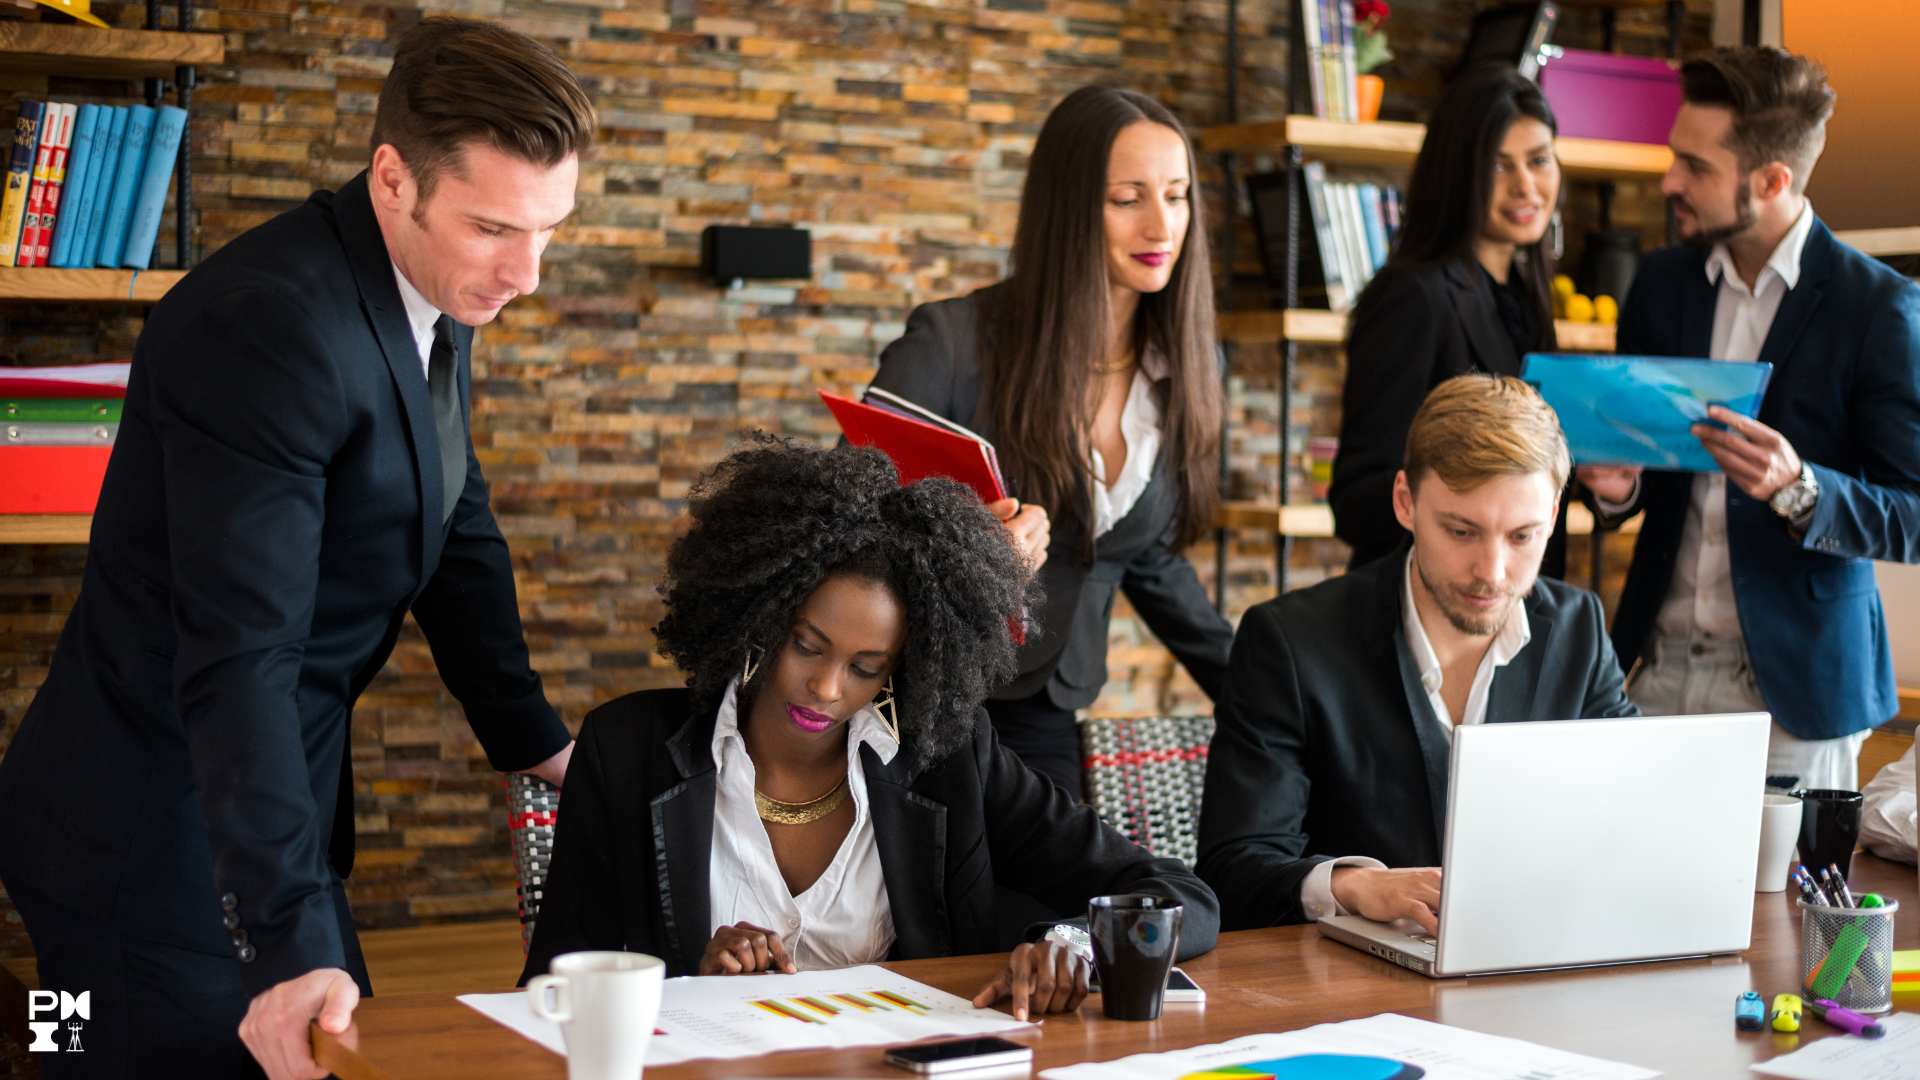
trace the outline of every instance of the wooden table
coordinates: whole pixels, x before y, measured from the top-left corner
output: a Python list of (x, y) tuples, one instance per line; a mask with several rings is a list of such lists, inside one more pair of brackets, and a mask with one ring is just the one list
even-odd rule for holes
[[(1225, 934), (1216, 950), (1182, 966), (1210, 995), (1205, 1006), (1169, 1006), (1157, 1022), (1131, 1023), (1106, 1020), (1094, 996), (1075, 1014), (1050, 1017), (1036, 1033), (1019, 1037), (1036, 1047), (1035, 1070), (1141, 1052), (1162, 1051), (1367, 1016), (1387, 1011), (1648, 1067), (1685, 1080), (1751, 1078), (1747, 1066), (1832, 1032), (1809, 1014), (1800, 1036), (1736, 1031), (1732, 1005), (1741, 991), (1792, 992), (1798, 976), (1799, 920), (1788, 893), (1756, 895), (1753, 946), (1740, 955), (1552, 973), (1430, 980), (1321, 938), (1309, 925)], [(337, 1038), (314, 1030), (319, 1060), (344, 1080), (473, 1080), (565, 1077), (564, 1060), (459, 1004), (451, 994), (369, 998), (359, 1006), (354, 1027)], [(741, 1076), (876, 1077), (903, 1080), (910, 1075), (883, 1065), (880, 1048), (797, 1052), (648, 1069), (647, 1080), (701, 1080)], [(1920, 895), (1914, 868), (1856, 854), (1855, 879), (1861, 888), (1901, 900), (1896, 948), (1920, 948)], [(1004, 963), (1004, 956), (986, 955), (887, 964), (895, 971), (957, 995), (970, 996)], [(1896, 998), (1896, 1009), (1920, 1012), (1920, 997)]]

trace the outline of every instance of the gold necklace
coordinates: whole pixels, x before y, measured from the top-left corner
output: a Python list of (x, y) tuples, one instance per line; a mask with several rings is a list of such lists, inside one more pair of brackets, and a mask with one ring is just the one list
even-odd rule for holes
[(1130, 349), (1118, 362), (1111, 364), (1095, 364), (1094, 369), (1095, 373), (1101, 375), (1110, 375), (1125, 371), (1134, 366), (1136, 359), (1136, 350)]
[(849, 793), (849, 782), (844, 775), (839, 783), (827, 793), (811, 801), (796, 803), (781, 802), (764, 795), (756, 789), (754, 795), (757, 813), (762, 820), (780, 824), (793, 825), (807, 824), (830, 815), (840, 807)]

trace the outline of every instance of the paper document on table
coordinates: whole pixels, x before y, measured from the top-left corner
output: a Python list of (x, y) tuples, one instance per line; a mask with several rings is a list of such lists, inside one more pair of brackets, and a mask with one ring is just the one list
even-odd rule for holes
[[(1321, 1076), (1361, 1076), (1437, 1080), (1643, 1080), (1661, 1075), (1656, 1071), (1566, 1052), (1530, 1043), (1386, 1013), (1363, 1019), (1316, 1026), (1288, 1033), (1252, 1035), (1227, 1042), (1165, 1053), (1136, 1055), (1108, 1062), (1082, 1064), (1041, 1071), (1042, 1080), (1307, 1080)], [(1341, 1070), (1340, 1063), (1310, 1061), (1321, 1056), (1374, 1058), (1403, 1064), (1400, 1073)]]
[(1752, 1070), (1763, 1075), (1799, 1080), (1920, 1080), (1920, 1014), (1895, 1013), (1874, 1019), (1887, 1030), (1883, 1038), (1871, 1039), (1836, 1034), (1811, 1043), (1789, 1054), (1752, 1065)]
[[(690, 1060), (755, 1056), (778, 1051), (899, 1044), (934, 1037), (998, 1034), (1034, 1027), (997, 1010), (973, 1008), (970, 1002), (873, 965), (787, 975), (681, 977), (665, 981), (656, 1029), (645, 1060), (648, 1067), (671, 1065)], [(458, 1000), (486, 1016), (557, 1053), (566, 1053), (559, 1025), (534, 1016), (523, 992), (462, 995)]]

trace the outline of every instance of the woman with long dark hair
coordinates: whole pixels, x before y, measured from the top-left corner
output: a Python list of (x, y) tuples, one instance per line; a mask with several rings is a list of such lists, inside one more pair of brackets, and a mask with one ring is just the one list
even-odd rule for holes
[[(1561, 174), (1553, 143), (1557, 122), (1537, 85), (1506, 66), (1484, 66), (1467, 71), (1448, 91), (1431, 119), (1411, 177), (1402, 229), (1386, 266), (1370, 281), (1354, 308), (1349, 332), (1341, 434), (1329, 497), (1338, 536), (1352, 547), (1352, 567), (1391, 554), (1408, 537), (1395, 518), (1391, 494), (1412, 419), (1433, 386), (1470, 371), (1518, 377), (1523, 354), (1556, 348), (1551, 299), (1553, 255), (1546, 238), (1560, 197)], [(1565, 500), (1540, 573), (1560, 578), (1565, 566)]]
[(1218, 498), (1218, 451), (1223, 408), (1206, 237), (1199, 205), (1191, 200), (1195, 171), (1192, 148), (1176, 117), (1150, 97), (1119, 89), (1086, 86), (1061, 101), (1043, 125), (1030, 158), (1007, 280), (965, 297), (922, 305), (911, 314), (905, 335), (885, 349), (874, 384), (971, 428), (990, 440), (1027, 509), (1010, 523), (1039, 567), (1047, 601), (1018, 656), (1017, 675), (995, 689), (986, 706), (1002, 742), (1077, 798), (1081, 788), (1075, 710), (1093, 702), (1106, 679), (1107, 625), (1119, 590), (1211, 697), (1221, 685), (1232, 629), (1213, 607), (1182, 550), (1211, 529)]
[[(624, 949), (662, 957), (671, 976), (783, 971), (997, 951), (996, 882), (1040, 899), (1048, 910), (1084, 912), (1090, 896), (1146, 891), (1185, 905), (1181, 957), (1212, 949), (1219, 911), (1212, 893), (1181, 862), (1144, 851), (999, 747), (979, 702), (1015, 669), (1008, 622), (1031, 594), (1030, 565), (968, 488), (938, 477), (904, 487), (882, 452), (845, 446), (829, 451), (757, 433), (694, 486), (689, 506), (693, 527), (668, 550), (658, 648), (690, 676), (686, 688), (643, 690), (611, 701), (586, 716), (566, 777), (565, 802), (523, 981), (567, 951)], [(1088, 963), (1039, 924), (973, 1000), (982, 1006), (1011, 995), (1015, 1015), (1074, 1010), (1088, 993)]]

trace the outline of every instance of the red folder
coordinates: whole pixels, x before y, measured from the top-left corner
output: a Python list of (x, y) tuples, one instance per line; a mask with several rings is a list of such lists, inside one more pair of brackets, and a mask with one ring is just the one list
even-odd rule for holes
[(0, 446), (0, 513), (37, 514), (89, 514), (95, 511), (111, 451), (111, 447), (51, 446)]
[(976, 436), (949, 429), (821, 390), (819, 395), (840, 424), (849, 441), (858, 446), (875, 446), (885, 452), (896, 466), (902, 485), (931, 476), (944, 476), (970, 486), (985, 503), (1007, 498), (990, 445)]

